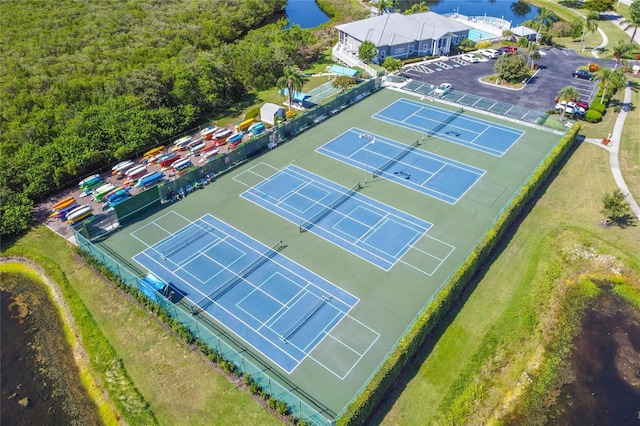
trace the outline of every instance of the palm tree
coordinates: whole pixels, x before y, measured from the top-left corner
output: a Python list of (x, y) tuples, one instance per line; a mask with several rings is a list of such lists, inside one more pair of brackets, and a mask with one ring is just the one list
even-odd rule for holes
[(535, 64), (540, 58), (541, 57), (538, 44), (536, 43), (530, 43), (529, 47), (528, 47), (527, 51), (528, 63), (530, 60), (530, 68), (534, 68)]
[(377, 0), (377, 1), (375, 4), (375, 5), (377, 9), (377, 13), (378, 15), (382, 15), (389, 5), (389, 2), (386, 0)]
[(593, 32), (597, 31), (598, 27), (597, 22), (600, 17), (599, 13), (593, 11), (589, 11), (586, 16), (584, 25), (581, 38), (581, 52), (585, 51), (584, 50), (584, 42), (585, 34), (589, 32)]
[(538, 28), (536, 37), (536, 41), (539, 39), (541, 32), (543, 26), (549, 27), (551, 23), (555, 22), (559, 19), (554, 13), (554, 12), (548, 9), (544, 8), (539, 8), (539, 13), (533, 20), (538, 24)]
[(408, 15), (410, 14), (428, 12), (430, 9), (426, 2), (422, 1), (423, 2), (413, 4), (410, 9), (405, 10), (404, 14)]
[(613, 70), (609, 68), (605, 67), (600, 67), (596, 73), (595, 80), (600, 82), (600, 86), (604, 89), (599, 103), (603, 103), (607, 90), (612, 90), (614, 91), (625, 87), (626, 83), (626, 77), (621, 70)]
[[(567, 103), (575, 99), (579, 99), (581, 93), (577, 89), (571, 86), (566, 86), (558, 92), (557, 97), (556, 95), (557, 102), (563, 102)], [(563, 107), (561, 114), (561, 119), (564, 119), (565, 109)]]
[(629, 29), (633, 28), (633, 32), (629, 43), (629, 47), (631, 48), (637, 31), (638, 27), (640, 27), (640, 0), (635, 0), (631, 5), (629, 11), (630, 15), (630, 19), (623, 19), (620, 23), (626, 27), (622, 28), (626, 31)]
[(620, 40), (613, 48), (611, 54), (604, 57), (603, 56), (603, 60), (610, 59), (614, 59), (615, 61), (614, 70), (618, 68), (619, 65), (622, 61), (622, 57), (630, 50), (630, 46)]
[(283, 75), (277, 81), (277, 85), (278, 89), (282, 89), (286, 88), (287, 90), (289, 109), (290, 110), (292, 106), (294, 96), (294, 92), (298, 92), (302, 91), (303, 86), (306, 80), (306, 78), (302, 73), (297, 67), (285, 67), (283, 70)]

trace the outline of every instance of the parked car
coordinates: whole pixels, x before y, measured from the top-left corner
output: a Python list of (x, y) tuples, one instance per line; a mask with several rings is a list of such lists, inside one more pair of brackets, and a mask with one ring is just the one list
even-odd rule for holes
[(459, 55), (461, 56), (459, 57), (466, 62), (475, 63), (479, 62), (479, 59), (474, 55), (472, 54), (467, 53)]
[(513, 46), (502, 46), (497, 50), (500, 50), (506, 53), (517, 53), (517, 47)]
[(498, 51), (493, 49), (486, 49), (481, 52), (481, 54), (484, 56), (491, 59), (495, 59), (499, 57), (499, 55), (500, 55)]
[(572, 102), (561, 101), (555, 105), (555, 110), (560, 111), (564, 110), (566, 115), (567, 114), (573, 115), (575, 114), (580, 115), (584, 115), (585, 113), (585, 109), (579, 106)]
[(436, 96), (443, 96), (451, 90), (452, 90), (452, 85), (448, 83), (441, 83), (432, 93)]
[(577, 78), (589, 80), (593, 80), (594, 75), (587, 71), (588, 70), (577, 69), (571, 73), (574, 78)]
[(589, 103), (584, 101), (578, 100), (574, 100), (571, 102), (573, 102), (577, 105), (585, 110), (585, 111), (589, 109)]

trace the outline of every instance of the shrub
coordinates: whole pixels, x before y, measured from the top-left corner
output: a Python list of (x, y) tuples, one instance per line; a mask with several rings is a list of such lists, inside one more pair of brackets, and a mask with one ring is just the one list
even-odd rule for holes
[(294, 110), (287, 110), (285, 116), (286, 116), (286, 120), (290, 120), (292, 118), (297, 115), (297, 112)]
[(601, 121), (602, 119), (602, 114), (599, 112), (593, 109), (588, 109), (586, 112), (584, 117), (587, 122), (592, 123), (596, 123)]
[(605, 105), (599, 102), (599, 97), (598, 99), (594, 99), (594, 100), (590, 106), (590, 110), (592, 110), (596, 111), (600, 114), (602, 115), (606, 109)]
[[(552, 45), (553, 43), (552, 38), (554, 37), (550, 34), (546, 33), (540, 35), (539, 41), (541, 45)], [(525, 47), (528, 43), (528, 39), (525, 44)]]
[(288, 415), (290, 412), (288, 405), (285, 402), (277, 400), (279, 401), (276, 401), (276, 408), (275, 406), (276, 411), (279, 415), (284, 416)]
[(571, 35), (573, 29), (571, 25), (566, 22), (562, 21), (554, 22), (549, 29), (549, 33), (558, 37), (567, 37)]
[(596, 63), (590, 63), (587, 68), (589, 72), (593, 73), (597, 72), (600, 66)]
[(475, 46), (476, 46), (476, 48), (480, 50), (488, 48), (492, 46), (492, 42), (488, 40), (483, 40), (485, 41), (478, 41)]
[(245, 113), (245, 119), (249, 119), (254, 118), (260, 114), (260, 108), (256, 107), (249, 110)]
[(420, 57), (418, 58), (410, 58), (402, 60), (402, 63), (406, 65), (407, 64), (409, 64), (423, 61), (424, 60), (429, 59), (425, 57), (425, 58)]

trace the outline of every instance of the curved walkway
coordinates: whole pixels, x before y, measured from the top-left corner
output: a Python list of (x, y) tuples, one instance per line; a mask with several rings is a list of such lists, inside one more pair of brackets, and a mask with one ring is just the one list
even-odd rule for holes
[[(630, 192), (620, 169), (619, 158), (619, 149), (624, 123), (631, 105), (632, 95), (632, 90), (630, 84), (627, 84), (624, 95), (622, 108), (618, 115), (612, 132), (610, 137), (611, 141), (609, 145), (604, 145), (600, 139), (586, 138), (585, 141), (595, 144), (609, 151), (609, 157), (611, 170), (615, 181), (620, 190), (624, 193), (634, 215), (640, 220), (640, 207)], [(599, 28), (597, 29), (603, 40), (601, 44), (592, 50), (592, 56), (599, 58), (598, 52), (605, 48), (608, 43), (608, 36)], [(620, 26), (619, 20), (615, 20), (615, 24)], [(631, 32), (628, 29), (627, 33)]]

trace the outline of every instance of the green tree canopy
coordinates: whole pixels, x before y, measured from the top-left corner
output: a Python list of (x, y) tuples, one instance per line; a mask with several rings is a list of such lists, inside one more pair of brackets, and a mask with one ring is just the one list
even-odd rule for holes
[(624, 228), (624, 227), (635, 224), (636, 220), (631, 211), (629, 204), (627, 203), (625, 195), (619, 188), (611, 193), (604, 194), (602, 201), (602, 208), (600, 212), (604, 217), (606, 222), (609, 224)]
[(377, 54), (377, 49), (376, 45), (372, 42), (367, 40), (360, 44), (358, 51), (358, 55), (361, 60), (366, 63), (370, 63)]
[(301, 92), (305, 82), (306, 82), (306, 77), (302, 73), (297, 67), (285, 67), (283, 71), (284, 75), (280, 77), (277, 82), (277, 87), (280, 89), (287, 89), (287, 93), (289, 109), (291, 109), (293, 101), (294, 96), (294, 92)]
[(626, 77), (622, 71), (618, 69), (614, 70), (606, 67), (600, 67), (595, 75), (595, 80), (600, 82), (600, 86), (601, 86), (603, 90), (600, 102), (603, 103), (607, 92), (614, 91), (625, 87), (626, 83)]
[(520, 55), (516, 54), (507, 54), (499, 56), (494, 66), (494, 71), (499, 79), (508, 81), (509, 82), (516, 82), (521, 81), (529, 76), (529, 66), (526, 59)]
[[(556, 96), (557, 102), (567, 102), (575, 100), (580, 98), (580, 93), (577, 89), (572, 86), (566, 86), (558, 92)], [(563, 109), (561, 113), (561, 118), (564, 118), (565, 110)]]
[(402, 70), (403, 65), (401, 60), (391, 57), (386, 57), (382, 65), (386, 70), (387, 72), (392, 73)]
[(356, 83), (355, 79), (352, 78), (347, 76), (338, 76), (333, 80), (332, 85), (334, 87), (339, 89), (343, 91), (347, 89)]
[(640, 0), (635, 0), (631, 5), (629, 9), (630, 19), (624, 19), (620, 22), (626, 32), (629, 29), (633, 28), (633, 32), (629, 44), (630, 49), (635, 38), (638, 27), (640, 27)]
[(603, 13), (609, 11), (614, 11), (615, 9), (616, 0), (586, 0), (584, 3), (584, 8), (588, 10), (594, 11), (599, 13)]

